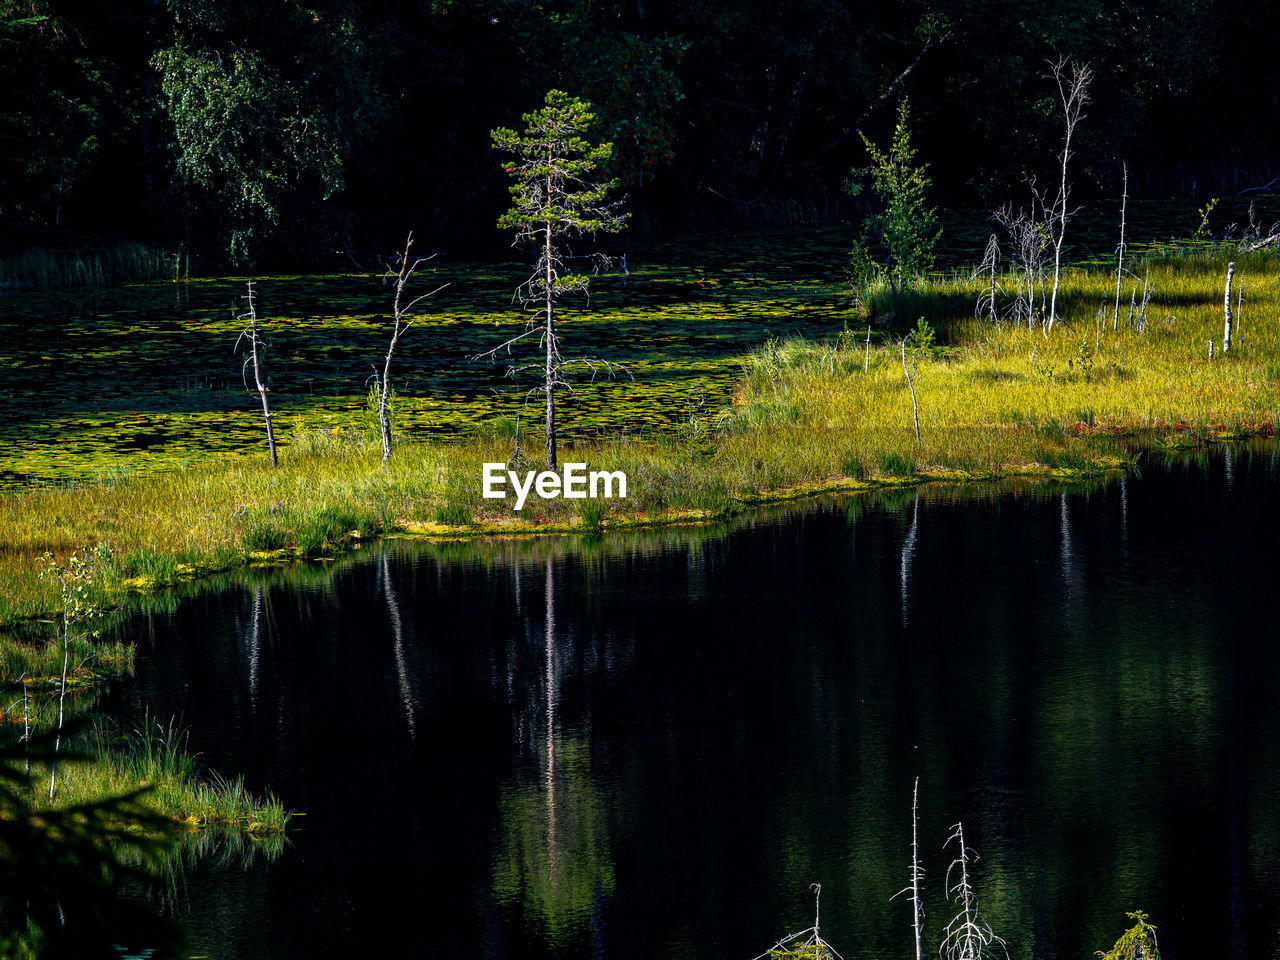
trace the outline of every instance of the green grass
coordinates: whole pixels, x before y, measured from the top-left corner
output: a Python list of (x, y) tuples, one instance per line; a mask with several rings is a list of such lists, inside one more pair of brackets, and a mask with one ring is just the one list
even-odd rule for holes
[[(197, 757), (188, 750), (188, 733), (174, 721), (162, 725), (147, 717), (139, 728), (123, 735), (99, 727), (88, 736), (86, 743), (71, 743), (70, 748), (82, 748), (90, 757), (88, 762), (63, 764), (59, 769), (55, 805), (70, 806), (149, 787), (141, 801), (164, 815), (197, 828), (208, 828), (252, 834), (277, 834), (283, 831), (292, 814), (270, 793), (258, 798), (246, 790), (242, 778), (228, 780), (215, 773), (203, 773)], [(48, 778), (36, 781), (47, 788)]]
[[(859, 489), (928, 479), (1090, 475), (1132, 462), (1137, 447), (1154, 441), (1181, 447), (1234, 436), (1270, 434), (1280, 412), (1280, 325), (1269, 319), (1280, 315), (1280, 258), (1262, 253), (1235, 258), (1246, 288), (1243, 330), (1230, 354), (1207, 361), (1207, 342), (1222, 336), (1222, 259), (1213, 256), (1153, 256), (1133, 269), (1149, 274), (1153, 292), (1143, 331), (1126, 325), (1127, 287), (1119, 329), (1096, 323), (1099, 302), (1114, 302), (1114, 274), (1104, 267), (1067, 271), (1059, 298), (1065, 319), (1049, 333), (975, 321), (971, 307), (982, 283), (944, 277), (913, 291), (911, 304), (940, 329), (940, 349), (911, 358), (922, 434), (917, 446), (899, 348), (891, 336), (877, 332), (868, 358), (861, 339), (770, 341), (743, 359), (732, 406), (703, 412), (687, 431), (638, 439), (605, 438), (563, 444), (559, 458), (628, 474), (626, 501), (530, 500), (524, 511), (481, 496), (481, 463), (510, 459), (514, 442), (505, 424), (458, 441), (402, 445), (384, 466), (377, 446), (353, 431), (305, 433), (283, 452), (278, 470), (257, 458), (232, 457), (151, 476), (62, 488), (29, 489), (0, 497), (0, 624), (12, 626), (54, 609), (50, 587), (36, 578), (40, 553), (94, 548), (104, 603), (267, 558), (330, 556), (380, 534), (405, 530), (450, 537), (561, 530), (594, 534), (628, 525), (729, 515), (747, 504), (825, 489)], [(538, 450), (538, 436), (524, 435), (525, 450)]]

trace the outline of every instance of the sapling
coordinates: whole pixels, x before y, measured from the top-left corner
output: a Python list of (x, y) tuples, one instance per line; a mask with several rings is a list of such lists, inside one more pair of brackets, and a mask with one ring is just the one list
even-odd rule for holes
[[(59, 565), (51, 553), (46, 553), (43, 558), (45, 565), (40, 575), (42, 579), (56, 581), (59, 593), (58, 621), (63, 657), (59, 687), (58, 716), (52, 760), (50, 767), (49, 802), (55, 799), (58, 766), (57, 761), (64, 726), (65, 698), (68, 686), (70, 647), (74, 628), (91, 620), (100, 614), (91, 594), (93, 572), (89, 561), (74, 552), (70, 557), (65, 568)], [(84, 665), (83, 660), (76, 670)]]

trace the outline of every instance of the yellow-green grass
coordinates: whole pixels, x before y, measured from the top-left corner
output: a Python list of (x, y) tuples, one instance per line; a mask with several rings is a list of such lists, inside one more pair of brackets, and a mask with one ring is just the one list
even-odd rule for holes
[[(402, 530), (440, 537), (568, 531), (594, 533), (614, 527), (701, 519), (728, 514), (746, 504), (828, 490), (852, 490), (930, 480), (1022, 475), (1075, 478), (1130, 464), (1140, 443), (1203, 443), (1211, 439), (1271, 433), (1280, 402), (1280, 313), (1280, 260), (1256, 254), (1236, 259), (1245, 287), (1244, 330), (1227, 356), (1221, 355), (1223, 258), (1168, 258), (1134, 266), (1149, 277), (1153, 292), (1143, 333), (1125, 325), (1131, 280), (1124, 281), (1120, 330), (1095, 323), (1100, 302), (1115, 303), (1115, 274), (1100, 268), (1068, 271), (1058, 300), (1063, 319), (1049, 334), (976, 321), (971, 306), (983, 281), (934, 280), (904, 298), (914, 313), (934, 319), (948, 345), (936, 354), (910, 357), (921, 425), (918, 445), (899, 348), (889, 335), (876, 334), (868, 362), (861, 335), (837, 343), (787, 342), (769, 345), (745, 359), (734, 406), (689, 422), (675, 435), (641, 440), (604, 439), (561, 449), (561, 459), (628, 474), (627, 500), (530, 500), (523, 511), (481, 496), (482, 462), (509, 460), (515, 442), (501, 427), (462, 443), (403, 445), (383, 467), (377, 449), (349, 436), (309, 435), (287, 450), (278, 469), (242, 457), (151, 477), (0, 496), (0, 623), (12, 625), (53, 610), (51, 589), (36, 577), (38, 555), (93, 547), (106, 600), (242, 564), (330, 554), (383, 533)], [(533, 433), (521, 440), (535, 466), (543, 438)], [(1218, 340), (1216, 359), (1207, 360), (1208, 340)]]
[[(146, 720), (141, 728), (121, 737), (97, 729), (81, 743), (72, 741), (67, 748), (88, 754), (85, 761), (63, 763), (58, 766), (54, 806), (63, 807), (92, 802), (146, 788), (139, 800), (160, 814), (182, 822), (194, 829), (209, 828), (260, 835), (282, 833), (291, 815), (273, 795), (258, 797), (246, 790), (242, 777), (230, 781), (215, 774), (204, 774), (196, 757), (188, 751), (186, 731), (171, 721), (167, 726)], [(37, 789), (47, 790), (49, 781), (48, 775), (36, 779)]]

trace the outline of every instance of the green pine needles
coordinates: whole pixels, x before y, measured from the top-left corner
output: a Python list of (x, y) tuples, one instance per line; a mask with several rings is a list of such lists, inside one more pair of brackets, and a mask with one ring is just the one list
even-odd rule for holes
[[(628, 215), (619, 210), (621, 201), (608, 199), (618, 183), (602, 174), (613, 154), (612, 143), (593, 143), (586, 137), (595, 120), (590, 104), (558, 90), (550, 90), (542, 107), (525, 115), (523, 132), (498, 127), (491, 133), (492, 148), (512, 156), (504, 166), (511, 179), (512, 206), (498, 221), (499, 228), (513, 231), (516, 243), (534, 243), (539, 256), (531, 276), (516, 290), (516, 297), (531, 314), (524, 333), (479, 356), (492, 358), (521, 341), (537, 336), (545, 354), (539, 362), (509, 369), (511, 375), (533, 369), (540, 370), (542, 382), (529, 393), (544, 393), (546, 405), (546, 461), (548, 470), (556, 467), (555, 391), (559, 387), (570, 387), (564, 371), (573, 364), (612, 373), (618, 368), (607, 360), (592, 358), (567, 359), (561, 354), (555, 304), (562, 295), (587, 292), (589, 275), (574, 272), (568, 267), (569, 239), (616, 232), (624, 228)], [(590, 257), (596, 270), (606, 260), (595, 253)]]

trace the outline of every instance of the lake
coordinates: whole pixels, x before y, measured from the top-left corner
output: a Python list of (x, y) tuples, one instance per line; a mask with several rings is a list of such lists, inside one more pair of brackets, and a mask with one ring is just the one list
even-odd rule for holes
[(1280, 446), (1262, 444), (1181, 458), (1144, 457), (1140, 476), (1077, 488), (1045, 484), (925, 488), (878, 498), (832, 499), (753, 514), (721, 528), (673, 529), (586, 542), (567, 538), (451, 544), (388, 541), (327, 566), (252, 572), (120, 627), (140, 641), (137, 677), (114, 688), (111, 704), (125, 714), (182, 715), (205, 762), (300, 810), (278, 859), (204, 858), (166, 902), (188, 931), (192, 955), (249, 958), (416, 956), (683, 958), (748, 960), (813, 921), (813, 882), (821, 883), (822, 935), (846, 957), (911, 957), (910, 904), (892, 895), (908, 882), (912, 784), (919, 778), (926, 953), (934, 953), (947, 917), (944, 840), (957, 820), (981, 856), (972, 867), (980, 908), (1015, 960), (1078, 960), (1112, 944), (1137, 908), (1151, 913), (1167, 958), (1268, 956), (1280, 948), (1280, 657), (1273, 605)]

